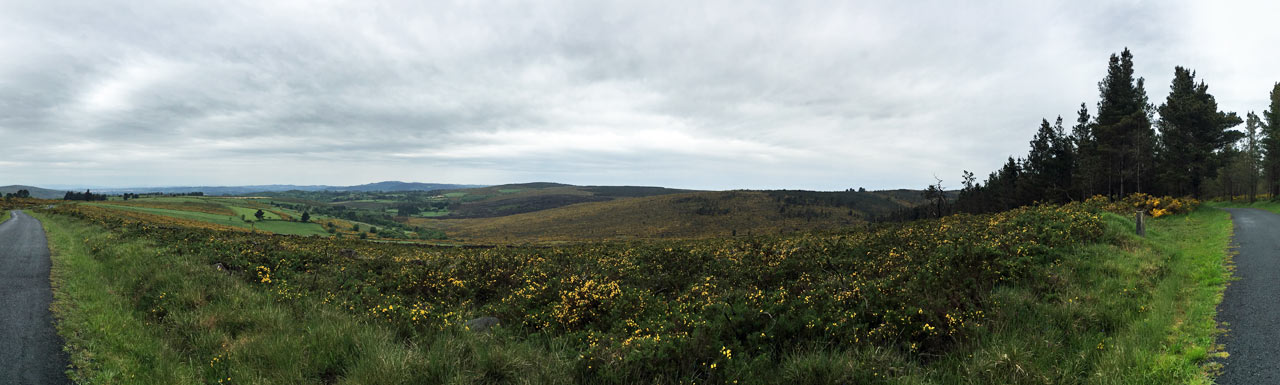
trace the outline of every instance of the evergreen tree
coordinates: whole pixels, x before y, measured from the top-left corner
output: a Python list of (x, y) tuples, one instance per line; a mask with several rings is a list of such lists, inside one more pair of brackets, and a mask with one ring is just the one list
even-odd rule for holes
[(1263, 158), (1262, 167), (1268, 194), (1274, 199), (1280, 196), (1280, 83), (1275, 83), (1271, 92), (1269, 109), (1264, 111), (1262, 115), (1260, 142)]
[(1121, 196), (1150, 189), (1151, 170), (1154, 166), (1154, 135), (1150, 120), (1151, 116), (1143, 78), (1134, 78), (1132, 56), (1127, 48), (1118, 56), (1113, 54), (1110, 59), (1107, 76), (1099, 83), (1100, 99), (1097, 108), (1097, 118), (1090, 130), (1096, 145), (1094, 149), (1101, 164), (1099, 179), (1105, 178), (1105, 190), (1108, 195)]
[(994, 177), (989, 179), (988, 187), (992, 188), (995, 200), (995, 206), (992, 211), (1000, 211), (1007, 210), (1021, 206), (1023, 203), (1017, 189), (1021, 178), (1022, 162), (1009, 157), (1005, 165), (996, 173)]
[(1023, 172), (1026, 177), (1019, 180), (1019, 195), (1023, 197), (1029, 197), (1033, 200), (1045, 198), (1050, 182), (1048, 176), (1053, 162), (1051, 149), (1057, 140), (1055, 131), (1047, 120), (1042, 119), (1042, 123), (1030, 143), (1030, 149), (1024, 164)]
[(1214, 97), (1207, 92), (1208, 87), (1204, 82), (1196, 83), (1194, 71), (1176, 66), (1170, 92), (1165, 103), (1159, 106), (1161, 135), (1160, 139), (1161, 169), (1161, 179), (1167, 193), (1200, 196), (1203, 181), (1216, 177), (1219, 169), (1225, 162), (1224, 154), (1243, 134), (1229, 129), (1240, 124), (1242, 120), (1233, 113), (1220, 112)]
[(1261, 155), (1260, 131), (1261, 120), (1255, 113), (1249, 112), (1246, 118), (1246, 127), (1245, 138), (1246, 142), (1245, 152), (1246, 156), (1245, 163), (1246, 167), (1247, 189), (1251, 203), (1256, 201), (1260, 179)]
[(1030, 144), (1031, 148), (1025, 161), (1020, 191), (1021, 201), (1025, 203), (1038, 201), (1051, 202), (1063, 202), (1068, 200), (1072, 177), (1074, 144), (1066, 135), (1062, 125), (1062, 118), (1058, 117), (1052, 127), (1047, 120), (1042, 119), (1042, 123)]
[(1084, 199), (1102, 192), (1099, 188), (1105, 178), (1100, 155), (1097, 149), (1097, 144), (1092, 132), (1092, 119), (1085, 103), (1081, 103), (1078, 113), (1076, 123), (1072, 128), (1071, 141), (1075, 150), (1074, 155), (1074, 167), (1072, 185), (1078, 197)]

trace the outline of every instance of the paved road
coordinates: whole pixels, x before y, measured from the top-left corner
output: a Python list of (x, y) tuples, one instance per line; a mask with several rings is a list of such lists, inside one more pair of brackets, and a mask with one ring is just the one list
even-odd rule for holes
[(1234, 225), (1234, 240), (1238, 254), (1234, 257), (1237, 280), (1229, 284), (1219, 308), (1219, 321), (1228, 323), (1229, 332), (1219, 339), (1230, 355), (1224, 362), (1225, 368), (1216, 383), (1225, 385), (1248, 384), (1280, 384), (1280, 216), (1263, 210), (1239, 208), (1226, 210), (1232, 214)]
[(19, 211), (13, 211), (13, 218), (0, 225), (0, 385), (7, 384), (37, 385), (70, 383), (65, 374), (68, 363), (67, 355), (62, 351), (63, 341), (56, 333), (49, 308), (52, 298), (49, 275), (51, 262), (45, 235), (39, 221)]

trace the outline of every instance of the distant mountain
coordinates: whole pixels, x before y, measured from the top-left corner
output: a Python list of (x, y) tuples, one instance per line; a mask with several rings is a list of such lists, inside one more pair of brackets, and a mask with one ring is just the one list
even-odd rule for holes
[(449, 184), (427, 183), (392, 181), (381, 182), (353, 186), (330, 188), (326, 190), (337, 191), (359, 191), (363, 192), (374, 191), (383, 191), (387, 192), (396, 191), (421, 191), (446, 190), (485, 187), (481, 185), (465, 185)]
[(0, 189), (0, 195), (11, 193), (15, 193), (20, 190), (28, 190), (32, 198), (51, 199), (62, 199), (65, 195), (65, 191), (47, 189), (31, 186), (17, 185), (1, 186)]
[[(113, 194), (134, 193), (140, 194), (151, 193), (177, 194), (195, 192), (202, 192), (206, 195), (242, 195), (263, 192), (278, 192), (295, 190), (302, 191), (359, 191), (363, 192), (372, 191), (416, 191), (447, 190), (482, 187), (481, 185), (468, 185), (390, 181), (381, 182), (352, 186), (305, 185), (258, 185), (236, 186), (199, 186), (163, 187), (107, 188), (92, 189), (97, 193)], [(66, 192), (59, 192), (58, 197), (62, 197)]]

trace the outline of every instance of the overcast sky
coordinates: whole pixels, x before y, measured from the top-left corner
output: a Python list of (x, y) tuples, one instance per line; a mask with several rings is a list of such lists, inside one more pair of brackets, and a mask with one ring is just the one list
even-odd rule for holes
[(1109, 54), (1130, 47), (1153, 102), (1164, 102), (1175, 64), (1194, 68), (1226, 111), (1264, 110), (1271, 86), (1280, 79), (1280, 31), (1270, 21), (1280, 10), (1276, 3), (1187, 2), (974, 1), (467, 1), (235, 2), (1, 0), (0, 5), (0, 184), (130, 186), (280, 184), (357, 184), (386, 180), (486, 184), (538, 181), (608, 185), (652, 185), (707, 189), (768, 188), (819, 189), (924, 187), (936, 176), (953, 189), (966, 168), (984, 176), (1011, 155), (1022, 156), (1041, 118), (1072, 120), (1081, 101), (1093, 111)]

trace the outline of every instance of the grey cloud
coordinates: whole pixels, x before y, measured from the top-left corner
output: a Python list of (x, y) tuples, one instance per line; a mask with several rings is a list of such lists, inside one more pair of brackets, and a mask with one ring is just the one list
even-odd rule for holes
[[(818, 189), (919, 187), (939, 176), (953, 181), (963, 168), (983, 174), (1023, 151), (1041, 117), (1071, 120), (1079, 102), (1093, 103), (1108, 55), (1126, 46), (1133, 48), (1153, 101), (1161, 100), (1173, 64), (1198, 67), (1229, 110), (1259, 109), (1276, 68), (1262, 52), (1229, 58), (1195, 53), (1213, 43), (1202, 36), (1228, 38), (1251, 31), (1219, 16), (1177, 25), (1206, 12), (1193, 3), (964, 2), (714, 1), (601, 2), (581, 1), (501, 2), (158, 2), (18, 0), (0, 4), (0, 118), (0, 181), (36, 184), (135, 184), (364, 183), (376, 178), (467, 183), (545, 180), (593, 184), (619, 183), (701, 188), (811, 188)], [(1256, 63), (1236, 72), (1236, 62), (1252, 58)]]

